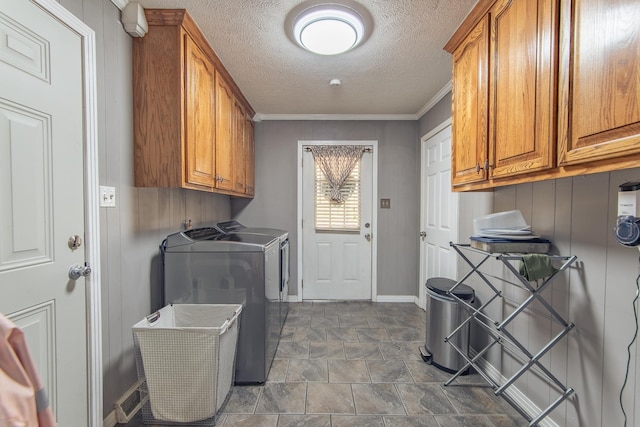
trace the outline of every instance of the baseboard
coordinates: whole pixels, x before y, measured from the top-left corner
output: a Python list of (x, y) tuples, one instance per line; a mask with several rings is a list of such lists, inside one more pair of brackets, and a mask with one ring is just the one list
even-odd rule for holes
[(417, 297), (410, 295), (378, 295), (376, 298), (376, 302), (382, 302), (403, 303), (415, 303)]
[[(378, 295), (375, 300), (377, 302), (384, 302), (405, 303), (409, 302), (410, 303), (414, 303), (419, 306), (420, 306), (418, 297), (410, 295)], [(287, 301), (287, 302), (292, 303), (297, 303), (301, 302), (299, 299), (298, 295), (289, 295)]]
[[(505, 393), (530, 416), (533, 417), (537, 416), (542, 410), (522, 392), (514, 385), (511, 385)], [(509, 378), (504, 377), (501, 372), (484, 358), (480, 358), (477, 362), (486, 374), (494, 381), (499, 384), (505, 383)], [(548, 416), (541, 421), (538, 425), (544, 427), (561, 427)], [(477, 353), (473, 348), (469, 348), (469, 353), (471, 357), (475, 357)]]

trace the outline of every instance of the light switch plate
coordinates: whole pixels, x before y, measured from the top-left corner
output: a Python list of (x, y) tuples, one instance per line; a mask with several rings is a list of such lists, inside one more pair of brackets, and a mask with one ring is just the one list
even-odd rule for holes
[(380, 199), (380, 208), (383, 209), (390, 209), (390, 199)]
[(116, 194), (115, 187), (105, 186), (100, 186), (100, 207), (116, 207)]

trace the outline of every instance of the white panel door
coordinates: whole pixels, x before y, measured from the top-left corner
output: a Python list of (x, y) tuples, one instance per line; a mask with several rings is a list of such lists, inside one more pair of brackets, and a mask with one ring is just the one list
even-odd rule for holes
[(456, 279), (456, 270), (457, 258), (448, 242), (457, 240), (458, 208), (458, 194), (451, 191), (451, 125), (448, 126), (422, 142), (421, 225), (421, 253), (420, 296), (424, 295), (424, 287), (426, 280), (431, 277), (443, 277)]
[(302, 232), (303, 236), (302, 259), (303, 264), (302, 287), (303, 299), (312, 300), (370, 300), (372, 296), (372, 249), (373, 229), (372, 225), (373, 193), (373, 154), (365, 151), (360, 162), (360, 213), (358, 228), (352, 231), (335, 231), (317, 230), (315, 222), (315, 190), (316, 168), (311, 152), (303, 151), (302, 190), (302, 213), (303, 223)]
[(84, 239), (84, 152), (84, 142), (82, 41), (81, 37), (29, 0), (2, 1), (0, 12), (0, 310), (25, 332), (27, 343), (49, 396), (59, 426), (88, 426), (87, 385), (86, 298), (84, 277), (75, 281), (68, 278), (68, 270), (73, 265), (83, 265), (85, 261), (84, 245), (73, 251), (69, 245), (69, 237), (77, 235)]

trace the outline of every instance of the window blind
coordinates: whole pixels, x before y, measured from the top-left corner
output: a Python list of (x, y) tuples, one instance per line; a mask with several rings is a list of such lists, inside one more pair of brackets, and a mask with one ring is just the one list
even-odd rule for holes
[(315, 227), (317, 231), (339, 231), (354, 232), (360, 230), (360, 201), (361, 197), (360, 184), (360, 160), (356, 165), (340, 190), (344, 198), (344, 203), (339, 203), (331, 200), (331, 186), (316, 162), (314, 162), (315, 174)]

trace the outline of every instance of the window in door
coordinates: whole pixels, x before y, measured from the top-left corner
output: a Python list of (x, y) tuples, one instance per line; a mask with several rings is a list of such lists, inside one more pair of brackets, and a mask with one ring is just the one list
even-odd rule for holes
[(361, 188), (360, 177), (360, 161), (358, 161), (350, 175), (345, 181), (340, 190), (343, 197), (343, 202), (337, 202), (331, 199), (331, 185), (316, 161), (315, 165), (314, 175), (315, 179), (315, 225), (316, 231), (342, 232), (358, 232), (360, 227)]

